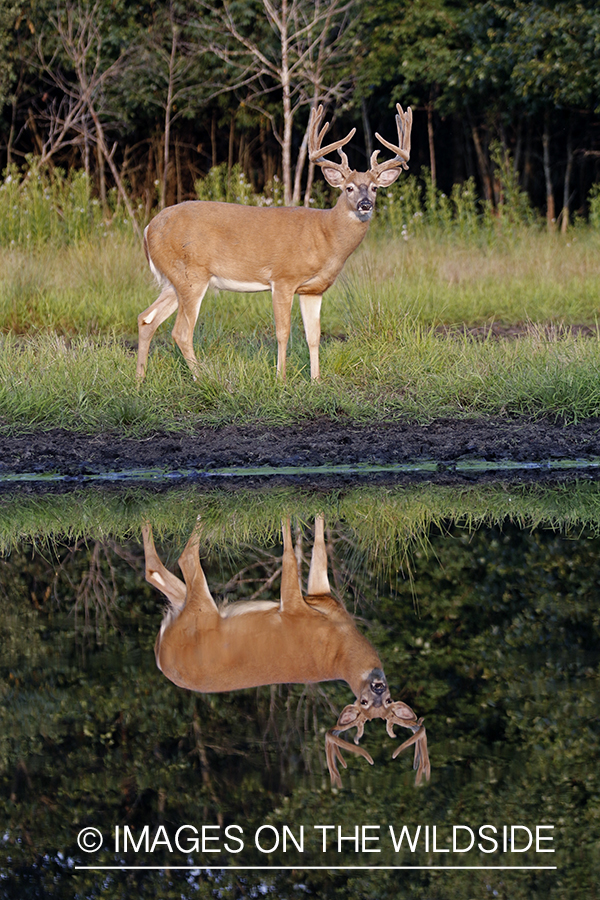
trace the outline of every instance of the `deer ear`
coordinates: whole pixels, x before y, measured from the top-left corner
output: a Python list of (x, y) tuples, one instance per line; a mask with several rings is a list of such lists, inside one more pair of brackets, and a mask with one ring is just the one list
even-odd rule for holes
[(401, 701), (395, 701), (390, 708), (390, 709), (394, 716), (399, 719), (416, 720), (415, 712), (406, 704)]
[(352, 723), (358, 718), (360, 711), (355, 705), (347, 705), (343, 710), (339, 717), (337, 725), (342, 726), (348, 726)]
[(400, 169), (393, 168), (395, 169), (389, 169), (382, 172), (377, 175), (377, 183), (379, 187), (388, 187), (396, 181), (400, 174)]
[(335, 168), (326, 166), (322, 166), (323, 175), (328, 183), (332, 186), (338, 188), (342, 187), (345, 177), (342, 172)]

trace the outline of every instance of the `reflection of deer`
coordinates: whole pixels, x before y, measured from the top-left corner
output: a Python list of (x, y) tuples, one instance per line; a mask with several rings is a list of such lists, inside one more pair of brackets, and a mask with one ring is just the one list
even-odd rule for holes
[(394, 758), (406, 747), (415, 744), (416, 784), (430, 773), (425, 727), (406, 704), (392, 700), (379, 657), (370, 642), (359, 633), (350, 614), (331, 594), (328, 578), (323, 518), (318, 516), (315, 523), (315, 538), (308, 580), (308, 595), (302, 597), (289, 520), (283, 526), (281, 601), (241, 601), (218, 608), (211, 595), (198, 557), (199, 532), (194, 531), (179, 560), (184, 582), (167, 570), (158, 557), (149, 525), (143, 528), (146, 580), (161, 591), (170, 601), (155, 646), (156, 661), (160, 670), (178, 686), (199, 692), (218, 692), (275, 683), (306, 683), (342, 679), (350, 685), (357, 699), (343, 710), (335, 727), (326, 734), (326, 755), (332, 783), (342, 785), (336, 761), (345, 766), (340, 747), (359, 754), (372, 764), (373, 760), (365, 750), (342, 739), (339, 733), (357, 727), (355, 745), (363, 734), (365, 721), (376, 718), (386, 718), (388, 735), (395, 737), (393, 728), (396, 724), (411, 730), (414, 734), (393, 753)]

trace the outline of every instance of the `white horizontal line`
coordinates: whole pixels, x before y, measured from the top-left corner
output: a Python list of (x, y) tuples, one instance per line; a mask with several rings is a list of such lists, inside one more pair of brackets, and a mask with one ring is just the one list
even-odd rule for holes
[(75, 870), (187, 870), (210, 871), (270, 871), (355, 870), (381, 871), (394, 870), (556, 870), (558, 866), (434, 866), (338, 866), (304, 866), (300, 865), (284, 866), (221, 866), (217, 865), (165, 866), (129, 866), (125, 865), (109, 866), (75, 866)]

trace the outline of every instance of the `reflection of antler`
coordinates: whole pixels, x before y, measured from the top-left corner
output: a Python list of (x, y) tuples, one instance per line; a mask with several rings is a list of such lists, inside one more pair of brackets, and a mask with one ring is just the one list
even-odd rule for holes
[(396, 701), (386, 714), (386, 726), (389, 736), (395, 737), (393, 726), (397, 724), (413, 731), (413, 735), (395, 750), (392, 756), (393, 760), (405, 749), (414, 744), (415, 750), (413, 767), (416, 771), (415, 783), (419, 786), (424, 775), (426, 780), (430, 780), (430, 762), (428, 753), (426, 732), (423, 722), (423, 717), (417, 719), (412, 709), (401, 701)]
[[(394, 724), (413, 730), (413, 735), (397, 748), (392, 755), (393, 760), (405, 749), (414, 744), (415, 752), (413, 768), (417, 771), (415, 781), (418, 786), (424, 777), (428, 781), (430, 777), (430, 764), (427, 746), (426, 730), (423, 724), (423, 718), (418, 719), (412, 709), (402, 701), (392, 702), (385, 711), (382, 707), (374, 707), (364, 710), (353, 704), (344, 708), (335, 726), (326, 733), (325, 745), (327, 762), (332, 784), (341, 788), (341, 778), (337, 764), (338, 760), (345, 769), (346, 765), (340, 749), (344, 749), (364, 757), (372, 765), (373, 760), (367, 751), (357, 746), (364, 733), (364, 726), (367, 721), (374, 718), (385, 718), (387, 734), (395, 739)], [(343, 739), (338, 735), (355, 726), (357, 730), (354, 740), (354, 745)]]
[[(341, 748), (362, 756), (373, 766), (373, 759), (367, 751), (357, 745), (364, 732), (364, 725), (368, 718), (362, 710), (357, 708), (353, 705), (348, 705), (341, 713), (335, 727), (327, 731), (325, 741), (327, 763), (333, 785), (341, 787), (341, 779), (337, 765), (337, 760), (347, 769), (347, 765), (341, 753)], [(339, 733), (356, 726), (357, 731), (354, 741), (354, 745), (339, 737)]]

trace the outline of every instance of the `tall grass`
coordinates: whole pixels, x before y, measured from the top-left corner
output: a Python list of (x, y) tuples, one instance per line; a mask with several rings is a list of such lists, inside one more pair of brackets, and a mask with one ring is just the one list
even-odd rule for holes
[(35, 247), (49, 242), (55, 245), (69, 244), (88, 238), (100, 238), (115, 230), (127, 231), (130, 227), (115, 191), (110, 192), (106, 208), (102, 209), (100, 201), (92, 196), (89, 179), (83, 171), (72, 170), (67, 176), (61, 169), (41, 167), (32, 156), (28, 170), (24, 172), (14, 165), (5, 170), (3, 179), (0, 185), (0, 246), (10, 246)]
[[(600, 233), (581, 228), (566, 241), (560, 236), (523, 228), (517, 239), (486, 245), (428, 232), (400, 242), (381, 231), (373, 233), (350, 259), (335, 285), (326, 293), (322, 310), (323, 337), (345, 337), (354, 334), (366, 317), (383, 314), (410, 319), (421, 326), (544, 323), (595, 326), (600, 310)], [(121, 335), (129, 342), (137, 340), (137, 316), (158, 294), (139, 242), (130, 234), (115, 233), (99, 240), (86, 239), (61, 248), (43, 243), (33, 248), (0, 248), (0, 332), (32, 335), (41, 331), (66, 335)], [(258, 333), (269, 342), (275, 338), (269, 294), (208, 293), (203, 303), (196, 332), (200, 343), (245, 340)], [(172, 319), (161, 328), (153, 346), (172, 329)]]
[(550, 323), (565, 325), (583, 324), (595, 326), (600, 310), (600, 233), (586, 227), (576, 229), (566, 238), (534, 228), (522, 227), (511, 235), (497, 236), (493, 243), (462, 239), (453, 232), (425, 231), (405, 241), (396, 241), (383, 231), (376, 231), (366, 245), (350, 258), (339, 283), (327, 296), (337, 300), (324, 302), (323, 319), (325, 327), (340, 333), (354, 328), (370, 309), (383, 309), (405, 315), (426, 326), (458, 325)]

